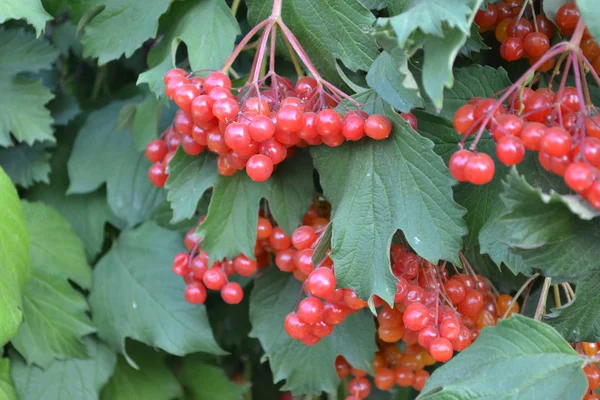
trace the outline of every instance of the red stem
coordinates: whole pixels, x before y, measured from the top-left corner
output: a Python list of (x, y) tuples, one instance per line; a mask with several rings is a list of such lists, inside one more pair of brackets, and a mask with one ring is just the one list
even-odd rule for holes
[(221, 71), (226, 74), (233, 63), (245, 46), (259, 30), (267, 24), (269, 21), (268, 19), (261, 22), (252, 29), (248, 33), (240, 42), (234, 50), (229, 58), (225, 63)]

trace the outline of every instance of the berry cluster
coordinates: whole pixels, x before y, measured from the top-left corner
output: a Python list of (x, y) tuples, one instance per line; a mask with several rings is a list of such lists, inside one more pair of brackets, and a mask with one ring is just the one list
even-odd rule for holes
[[(567, 86), (555, 93), (547, 87), (535, 90), (526, 87), (511, 97), (507, 106), (500, 104), (494, 99), (473, 99), (458, 109), (454, 116), (454, 127), (461, 135), (470, 135), (480, 128), (486, 116), (490, 116), (485, 128), (489, 129), (496, 143), (496, 154), (499, 161), (506, 165), (517, 165), (524, 159), (526, 150), (537, 151), (540, 164), (547, 170), (562, 176), (569, 187), (583, 196), (596, 208), (600, 208), (600, 176), (597, 168), (600, 167), (600, 116), (581, 112), (582, 104), (576, 88)], [(466, 181), (476, 184), (486, 184), (492, 180), (495, 170), (494, 162), (488, 154), (476, 153), (462, 149), (452, 155), (449, 165), (451, 174), (459, 181)]]
[[(207, 253), (201, 250), (201, 242), (202, 238), (196, 235), (196, 228), (191, 228), (185, 236), (184, 244), (188, 251), (179, 253), (173, 258), (172, 271), (183, 278), (186, 284), (185, 293), (185, 300), (192, 304), (203, 304), (207, 297), (207, 289), (220, 292), (222, 299), (228, 304), (237, 304), (241, 302), (244, 295), (243, 290), (239, 283), (229, 281), (230, 276), (237, 274), (243, 277), (253, 276), (257, 270), (268, 266), (270, 261), (258, 242), (255, 251), (255, 260), (241, 254), (231, 260), (218, 260), (209, 265), (209, 258)], [(205, 219), (201, 218), (199, 224)]]
[[(582, 400), (600, 400), (600, 395), (596, 391), (600, 386), (600, 370), (596, 363), (589, 363), (584, 366), (583, 370), (588, 380), (588, 391)], [(592, 357), (596, 359), (600, 353), (599, 342), (583, 342), (574, 344), (575, 350), (581, 354), (588, 357)]]
[(148, 146), (147, 153), (151, 154), (152, 166), (149, 173), (151, 181), (161, 187), (166, 177), (166, 164), (164, 160), (168, 152), (180, 144), (185, 152), (191, 155), (198, 155), (206, 149), (218, 155), (218, 172), (226, 177), (244, 168), (251, 179), (262, 182), (269, 178), (278, 164), (293, 154), (296, 147), (325, 144), (333, 147), (341, 145), (346, 140), (357, 141), (367, 136), (378, 141), (388, 137), (392, 129), (391, 123), (385, 116), (378, 114), (369, 115), (361, 111), (349, 111), (342, 115), (329, 107), (335, 107), (340, 99), (332, 96), (324, 96), (316, 78), (306, 77), (299, 79), (295, 86), (285, 77), (273, 78), (273, 86), (267, 90), (256, 91), (250, 96), (251, 90), (241, 90), (237, 96), (229, 78), (221, 72), (213, 72), (205, 78), (188, 76), (184, 70), (172, 69), (164, 77), (166, 93), (179, 107), (174, 120), (174, 127), (167, 132), (162, 139), (151, 142)]

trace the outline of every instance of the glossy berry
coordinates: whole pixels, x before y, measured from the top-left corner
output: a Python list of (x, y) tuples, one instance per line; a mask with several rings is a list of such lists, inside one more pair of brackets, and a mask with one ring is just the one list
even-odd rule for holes
[(205, 287), (202, 283), (194, 282), (187, 285), (184, 294), (186, 301), (192, 304), (202, 304), (206, 301), (207, 295), (207, 291)]
[(324, 338), (328, 336), (332, 333), (334, 329), (333, 325), (330, 325), (323, 321), (319, 321), (312, 325), (311, 324), (311, 328), (310, 333), (319, 338)]
[(234, 264), (234, 268), (235, 272), (242, 276), (252, 276), (256, 271), (258, 266), (257, 261), (249, 258), (242, 254), (233, 259)]
[(497, 141), (496, 147), (496, 154), (500, 162), (504, 164), (509, 166), (518, 164), (523, 161), (525, 154), (525, 146), (522, 140), (517, 137), (513, 136), (506, 136)]
[(294, 231), (291, 238), (293, 246), (298, 250), (302, 250), (310, 247), (317, 239), (314, 228), (310, 226), (301, 226)]
[(370, 382), (366, 378), (362, 377), (353, 377), (348, 384), (348, 391), (354, 396), (360, 399), (365, 399), (370, 394), (371, 388)]
[(458, 306), (458, 311), (465, 316), (474, 317), (480, 312), (483, 307), (484, 303), (484, 296), (477, 289), (467, 288), (465, 298)]
[(221, 296), (224, 302), (228, 304), (238, 304), (242, 301), (243, 297), (243, 290), (241, 286), (236, 282), (230, 282), (225, 285), (221, 290)]
[(292, 245), (291, 238), (279, 227), (274, 227), (272, 233), (269, 239), (270, 244), (276, 251), (288, 249)]
[(541, 151), (555, 157), (561, 157), (567, 155), (571, 151), (572, 143), (572, 139), (570, 134), (562, 128), (558, 127), (553, 127), (548, 129), (547, 129), (541, 141)]
[(185, 70), (178, 68), (173, 68), (166, 73), (163, 78), (163, 81), (165, 85), (173, 78), (176, 77), (186, 77), (187, 73)]
[(495, 171), (495, 166), (491, 157), (484, 153), (476, 153), (471, 156), (465, 165), (464, 170), (464, 175), (467, 180), (468, 181), (473, 184), (480, 185), (488, 183), (493, 179)]
[(191, 112), (192, 101), (201, 94), (199, 90), (192, 84), (187, 83), (180, 86), (176, 89), (175, 94), (173, 100), (179, 108), (188, 114)]
[(173, 262), (172, 267), (173, 272), (177, 275), (181, 276), (185, 276), (189, 274), (190, 270), (189, 261), (190, 261), (188, 253), (182, 252), (176, 255)]
[(258, 182), (262, 182), (267, 180), (271, 176), (273, 172), (273, 161), (268, 157), (264, 155), (260, 154), (256, 154), (249, 158), (246, 164), (246, 171), (249, 177), (253, 180)]
[(515, 61), (519, 59), (523, 56), (525, 52), (524, 45), (522, 39), (515, 37), (510, 37), (505, 41), (503, 42), (500, 48), (500, 54), (502, 58), (508, 61)]
[(249, 134), (247, 125), (240, 123), (231, 123), (226, 128), (223, 136), (226, 144), (230, 148), (235, 151), (242, 150), (248, 147), (251, 143), (252, 139)]
[(275, 130), (275, 126), (270, 118), (262, 115), (258, 115), (253, 118), (248, 127), (248, 132), (251, 138), (256, 141), (262, 142), (274, 136)]
[(257, 231), (257, 238), (258, 240), (262, 240), (269, 239), (273, 232), (273, 227), (269, 220), (265, 218), (261, 217), (260, 216), (258, 220)]
[(193, 155), (198, 155), (203, 151), (204, 151), (206, 147), (199, 144), (190, 136), (185, 135), (187, 136), (183, 136), (181, 143), (182, 148), (186, 154)]
[(542, 138), (546, 132), (546, 127), (543, 123), (537, 122), (527, 122), (523, 127), (521, 131), (520, 137), (524, 144), (526, 149), (534, 151), (540, 151), (542, 144)]
[(576, 26), (580, 16), (575, 3), (564, 3), (558, 10), (556, 16), (556, 23), (563, 32), (567, 32), (573, 30)]
[(400, 115), (404, 120), (408, 122), (412, 129), (416, 131), (418, 128), (418, 121), (415, 115), (411, 113), (401, 113)]
[(439, 330), (440, 332), (440, 336), (445, 338), (449, 340), (453, 340), (457, 338), (460, 332), (460, 321), (456, 318), (448, 318), (450, 319), (443, 320), (440, 324)]
[(446, 282), (444, 286), (447, 294), (452, 303), (456, 305), (463, 301), (466, 295), (466, 289), (462, 282), (456, 279), (451, 279)]
[(462, 150), (455, 152), (451, 157), (449, 163), (449, 169), (451, 174), (457, 181), (462, 182), (466, 182), (467, 180), (464, 170), (467, 163), (473, 155), (473, 153), (467, 150)]
[(301, 301), (298, 306), (298, 317), (303, 321), (309, 324), (314, 324), (323, 319), (324, 313), (324, 306), (322, 301), (314, 297), (309, 297)]
[(436, 338), (431, 341), (428, 348), (429, 352), (434, 359), (439, 362), (447, 362), (452, 358), (453, 354), (453, 347), (451, 342), (446, 338), (442, 337), (440, 338)]
[(438, 330), (433, 323), (429, 323), (419, 331), (418, 336), (418, 342), (422, 347), (427, 348), (432, 341), (437, 338), (439, 334)]
[(148, 176), (151, 183), (158, 187), (163, 187), (165, 184), (168, 177), (164, 163), (158, 162), (152, 164), (148, 172)]
[(587, 163), (583, 162), (576, 162), (569, 165), (566, 170), (564, 175), (565, 183), (572, 189), (577, 192), (582, 192), (588, 189), (592, 184), (594, 180), (594, 173), (591, 167)]
[(229, 120), (236, 116), (239, 112), (239, 106), (236, 100), (231, 98), (226, 98), (215, 101), (212, 107), (212, 112), (216, 118), (222, 121)]
[(284, 328), (289, 336), (294, 339), (301, 339), (310, 333), (310, 325), (306, 323), (300, 319), (297, 313), (293, 312), (286, 316), (284, 323)]
[(414, 331), (418, 331), (422, 329), (430, 322), (431, 318), (431, 314), (429, 310), (425, 305), (418, 303), (411, 303), (406, 309), (403, 316), (403, 321), (406, 327), (407, 328)]
[(472, 130), (475, 120), (474, 114), (475, 106), (467, 104), (462, 106), (455, 112), (453, 122), (455, 130), (461, 135), (473, 133)]
[(374, 114), (369, 116), (365, 122), (364, 127), (365, 134), (371, 138), (377, 140), (381, 140), (387, 138), (390, 134), (392, 130), (392, 125), (388, 118), (382, 115), (378, 114)]
[(338, 113), (331, 109), (324, 109), (317, 113), (316, 118), (315, 128), (319, 135), (323, 137), (340, 135), (342, 127), (342, 122), (340, 117)]
[(205, 78), (204, 85), (204, 89), (206, 93), (210, 93), (214, 87), (220, 87), (230, 89), (232, 85), (230, 80), (228, 76), (220, 72), (214, 72), (209, 75)]
[(374, 383), (377, 388), (384, 391), (389, 390), (394, 386), (395, 382), (395, 375), (393, 370), (388, 368), (380, 368), (375, 370)]
[(277, 116), (277, 128), (287, 132), (297, 132), (303, 127), (304, 123), (304, 117), (302, 112), (300, 108), (296, 106), (290, 105), (285, 105), (278, 111)]
[(146, 146), (145, 153), (148, 160), (154, 163), (157, 162), (162, 161), (166, 155), (168, 151), (167, 145), (166, 145), (165, 141), (161, 140), (153, 140)]
[(344, 119), (342, 123), (341, 134), (348, 140), (354, 141), (359, 140), (364, 137), (365, 133), (364, 129), (365, 121), (362, 116), (355, 114), (348, 114)]
[(211, 290), (221, 290), (225, 286), (227, 282), (227, 278), (225, 274), (221, 268), (217, 267), (213, 267), (206, 271), (203, 276), (202, 281), (207, 288)]
[(495, 25), (498, 18), (498, 11), (496, 5), (489, 3), (486, 9), (482, 10), (478, 10), (475, 17), (475, 22), (479, 26), (481, 30), (484, 30), (491, 27)]

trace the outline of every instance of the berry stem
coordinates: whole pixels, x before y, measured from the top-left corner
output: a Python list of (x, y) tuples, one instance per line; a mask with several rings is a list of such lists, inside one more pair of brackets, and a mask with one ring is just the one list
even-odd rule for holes
[(519, 289), (509, 304), (503, 316), (502, 315), (502, 319), (506, 319), (508, 315), (509, 310), (511, 310), (514, 306), (520, 296), (527, 287), (538, 277), (539, 277), (539, 273), (536, 273), (527, 280)]
[(298, 55), (300, 59), (307, 68), (314, 78), (318, 81), (322, 80), (321, 76), (303, 48), (295, 36), (283, 21), (279, 20), (278, 25), (280, 26), (285, 37), (290, 41), (291, 45)]
[(266, 49), (270, 33), (274, 26), (274, 22), (270, 20), (270, 23), (266, 26), (261, 38), (261, 41), (259, 45), (257, 54), (255, 58), (256, 64), (254, 69), (254, 73), (249, 75), (249, 82), (256, 82), (260, 77), (260, 72), (264, 61), (264, 57), (266, 53)]
[(255, 36), (258, 31), (271, 22), (269, 19), (267, 19), (261, 22), (248, 32), (248, 33), (240, 42), (234, 50), (229, 58), (225, 63), (220, 72), (226, 73), (232, 65), (234, 61), (251, 39)]
[(553, 294), (556, 308), (560, 308), (561, 306), (561, 302), (559, 289), (558, 284), (554, 284), (553, 287)]
[(282, 35), (283, 39), (285, 43), (293, 63), (295, 69), (299, 79), (305, 76), (301, 66), (295, 53), (288, 39), (285, 35)]
[(540, 294), (540, 298), (538, 302), (534, 316), (535, 321), (541, 321), (545, 307), (550, 286), (551, 282), (551, 278), (546, 277), (543, 284), (541, 293)]

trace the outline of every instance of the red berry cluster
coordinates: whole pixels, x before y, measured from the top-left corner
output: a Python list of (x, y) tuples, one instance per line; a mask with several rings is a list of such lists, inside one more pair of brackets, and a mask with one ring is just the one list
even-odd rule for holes
[(277, 165), (294, 153), (295, 147), (324, 144), (333, 147), (341, 145), (346, 140), (357, 141), (367, 136), (378, 141), (388, 137), (392, 129), (391, 123), (385, 116), (378, 114), (369, 115), (361, 111), (349, 111), (343, 116), (331, 108), (337, 106), (337, 100), (329, 97), (324, 102), (321, 89), (316, 79), (309, 77), (300, 78), (295, 86), (285, 77), (276, 78), (276, 86), (257, 92), (255, 96), (249, 97), (250, 91), (241, 91), (237, 96), (229, 78), (221, 72), (213, 72), (205, 78), (191, 77), (182, 69), (172, 69), (165, 76), (166, 93), (179, 107), (174, 120), (174, 127), (167, 132), (162, 139), (149, 143), (147, 150), (148, 158), (154, 163), (150, 169), (149, 175), (153, 183), (162, 186), (166, 178), (166, 165), (164, 157), (180, 144), (185, 152), (196, 156), (206, 149), (218, 154), (218, 172), (226, 177), (244, 168), (249, 177), (256, 181), (265, 181), (270, 177)]
[[(459, 108), (454, 115), (454, 127), (461, 135), (469, 135), (479, 128), (487, 116), (492, 116), (486, 126), (496, 142), (496, 154), (499, 161), (506, 165), (516, 165), (524, 159), (526, 150), (538, 151), (538, 160), (545, 169), (562, 176), (569, 187), (583, 196), (596, 208), (600, 208), (600, 177), (598, 169), (600, 165), (600, 116), (596, 115), (592, 116), (581, 112), (581, 99), (575, 87), (565, 87), (555, 93), (551, 89), (543, 88), (535, 90), (525, 87), (510, 98), (508, 106), (504, 106), (493, 99), (476, 98)], [(495, 170), (494, 162), (489, 155), (460, 149), (451, 157), (449, 166), (452, 176), (460, 182), (466, 181), (476, 184), (486, 184), (492, 180)]]
[[(256, 271), (269, 265), (269, 259), (264, 252), (260, 252), (260, 246), (257, 242), (257, 249), (255, 255), (256, 259), (251, 259), (241, 254), (231, 260), (226, 259), (215, 261), (209, 267), (209, 258), (207, 253), (201, 250), (201, 238), (195, 234), (196, 228), (191, 228), (185, 236), (184, 244), (188, 251), (179, 253), (173, 258), (172, 271), (183, 278), (186, 284), (185, 293), (185, 299), (192, 304), (203, 304), (207, 297), (207, 289), (220, 292), (222, 299), (228, 304), (237, 304), (241, 302), (244, 295), (242, 287), (236, 282), (229, 282), (229, 277), (235, 274), (245, 277), (253, 276)], [(203, 221), (201, 217), (199, 224)]]
[[(600, 369), (597, 365), (597, 361), (592, 363), (586, 364), (583, 369), (588, 381), (588, 391), (582, 400), (600, 400), (600, 395), (596, 391), (600, 386)], [(596, 342), (584, 342), (580, 343), (574, 343), (573, 346), (577, 352), (585, 356), (594, 358), (597, 360), (599, 355), (600, 343)]]

